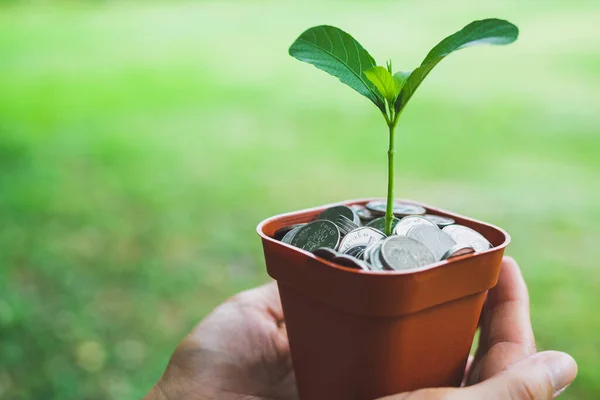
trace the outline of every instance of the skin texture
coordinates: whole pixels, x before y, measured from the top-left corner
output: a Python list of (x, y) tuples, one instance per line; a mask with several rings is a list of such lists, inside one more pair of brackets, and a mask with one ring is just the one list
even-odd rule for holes
[(146, 400), (154, 399), (185, 400), (218, 399), (228, 400), (239, 399), (249, 400), (254, 399), (290, 400), (298, 398), (296, 390), (283, 314), (275, 282), (238, 294), (219, 306), (194, 328), (178, 346), (172, 356), (166, 371), (152, 391), (146, 396)]
[[(232, 400), (243, 399), (296, 400), (297, 395), (281, 305), (275, 282), (241, 293), (219, 306), (201, 322), (177, 347), (164, 374), (144, 400), (194, 400), (215, 399)], [(489, 292), (480, 322), (481, 336), (475, 357), (468, 364), (464, 386), (460, 388), (445, 388), (427, 389), (385, 397), (386, 400), (467, 400), (474, 399), (543, 400), (556, 398), (575, 378), (578, 369), (575, 362), (568, 354), (551, 351), (536, 353), (535, 341), (530, 321), (528, 292), (518, 266), (514, 260), (505, 257), (497, 286)]]

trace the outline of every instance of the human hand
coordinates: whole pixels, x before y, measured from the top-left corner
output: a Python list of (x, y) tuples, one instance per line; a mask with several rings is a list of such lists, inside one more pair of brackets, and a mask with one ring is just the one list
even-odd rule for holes
[(489, 293), (480, 320), (481, 333), (476, 354), (467, 367), (465, 385), (461, 388), (446, 388), (424, 389), (413, 392), (386, 397), (380, 400), (471, 400), (477, 399), (496, 400), (543, 400), (556, 398), (574, 379), (577, 373), (577, 364), (568, 354), (552, 351), (536, 353), (535, 341), (530, 321), (528, 291), (518, 266), (512, 258), (504, 257), (498, 283)]
[(194, 328), (176, 349), (163, 376), (144, 400), (163, 400), (246, 399), (293, 400), (298, 399), (281, 304), (275, 282), (238, 294), (218, 307)]
[[(226, 399), (247, 399), (294, 400), (298, 398), (292, 368), (281, 306), (276, 285), (272, 283), (256, 289), (241, 293), (220, 306), (201, 322), (180, 344), (173, 355), (165, 373), (147, 396), (145, 400), (197, 400), (209, 398)], [(489, 292), (480, 322), (481, 332), (478, 350), (466, 373), (466, 387), (427, 389), (386, 397), (385, 400), (463, 400), (478, 399), (539, 400), (552, 399), (555, 394), (566, 387), (575, 377), (577, 370), (574, 360), (564, 353), (546, 352), (536, 354), (535, 344), (529, 317), (529, 301), (526, 287), (517, 265), (511, 258), (504, 258), (498, 285)]]

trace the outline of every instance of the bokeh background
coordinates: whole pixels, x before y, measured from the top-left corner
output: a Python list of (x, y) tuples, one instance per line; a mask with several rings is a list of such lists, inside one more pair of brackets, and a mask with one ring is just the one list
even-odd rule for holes
[(139, 399), (159, 377), (175, 345), (200, 318), (230, 295), (267, 281), (256, 224), (268, 215), (357, 197), (385, 196), (387, 132), (377, 109), (367, 100), (324, 73), (288, 57), (287, 48), (305, 28), (326, 22), (353, 33), (381, 65), (390, 57), (397, 69), (412, 70), (438, 40), (476, 18), (503, 17), (520, 26), (521, 36), (513, 46), (471, 48), (448, 57), (429, 76), (403, 114), (397, 131), (397, 197), (416, 199), (503, 226), (513, 237), (508, 252), (519, 260), (530, 289), (533, 321), (539, 348), (569, 351), (579, 361), (580, 375), (564, 399), (600, 399), (600, 271), (600, 200), (600, 3), (596, 1), (372, 1), (314, 2), (72, 1), (0, 2), (0, 399)]

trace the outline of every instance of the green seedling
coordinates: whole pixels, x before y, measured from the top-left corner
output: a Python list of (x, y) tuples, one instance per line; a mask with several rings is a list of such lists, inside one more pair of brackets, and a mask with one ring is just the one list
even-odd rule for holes
[(336, 27), (324, 25), (310, 28), (300, 35), (289, 49), (289, 55), (310, 64), (338, 78), (343, 83), (349, 86), (372, 101), (382, 113), (389, 130), (388, 169), (388, 184), (385, 223), (385, 233), (390, 236), (393, 222), (395, 130), (399, 117), (416, 90), (428, 74), (441, 60), (454, 51), (474, 45), (487, 44), (501, 45), (514, 42), (518, 36), (518, 28), (508, 21), (497, 19), (487, 19), (472, 22), (459, 31), (445, 38), (430, 51), (420, 65), (411, 71), (393, 73), (391, 60), (387, 62), (385, 67), (377, 66), (372, 56), (349, 34)]

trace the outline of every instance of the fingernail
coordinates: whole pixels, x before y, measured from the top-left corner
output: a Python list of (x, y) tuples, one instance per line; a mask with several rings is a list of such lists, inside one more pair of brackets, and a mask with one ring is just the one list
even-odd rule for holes
[(553, 398), (557, 398), (571, 385), (568, 385), (554, 393)]
[(553, 395), (556, 397), (574, 380), (577, 369), (576, 361), (568, 354), (559, 352), (553, 352), (552, 356), (546, 359), (545, 363), (548, 369), (555, 394)]

